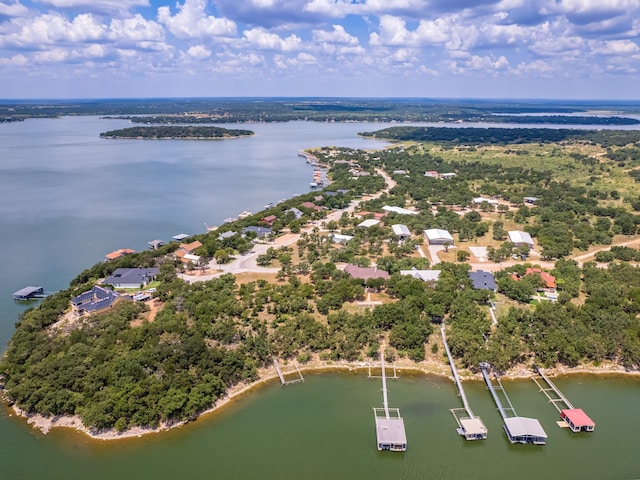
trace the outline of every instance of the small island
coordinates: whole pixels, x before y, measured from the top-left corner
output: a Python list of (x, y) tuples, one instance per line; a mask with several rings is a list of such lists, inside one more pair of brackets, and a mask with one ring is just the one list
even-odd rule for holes
[(160, 126), (132, 127), (109, 131), (101, 133), (99, 137), (110, 139), (181, 139), (196, 140), (219, 139), (235, 138), (254, 135), (254, 131), (241, 129), (227, 129), (219, 127), (209, 126), (185, 126), (163, 125)]

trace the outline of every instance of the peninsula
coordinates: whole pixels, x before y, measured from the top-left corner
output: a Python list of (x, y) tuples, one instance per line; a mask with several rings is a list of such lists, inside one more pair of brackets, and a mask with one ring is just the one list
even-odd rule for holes
[(253, 131), (241, 129), (229, 129), (211, 126), (186, 126), (165, 125), (159, 126), (132, 127), (104, 132), (100, 134), (100, 137), (110, 139), (174, 139), (197, 140), (222, 139), (235, 138), (254, 135)]
[[(444, 373), (448, 370), (438, 324), (444, 324), (450, 351), (463, 376), (478, 378), (479, 362), (489, 362), (502, 373), (531, 372), (534, 364), (566, 371), (638, 371), (640, 364), (640, 234), (640, 199), (637, 192), (640, 150), (637, 140), (602, 131), (589, 140), (564, 134), (556, 142), (480, 140), (482, 132), (470, 132), (464, 143), (411, 139), (379, 152), (336, 147), (317, 148), (311, 152), (332, 179), (329, 187), (283, 201), (262, 211), (193, 237), (97, 264), (78, 275), (67, 289), (52, 296), (22, 316), (0, 365), (5, 397), (23, 415), (47, 419), (62, 418), (96, 436), (118, 437), (175, 425), (194, 419), (251, 385), (273, 375), (273, 359), (296, 362), (301, 368), (356, 367), (378, 359), (381, 344), (386, 345), (387, 356), (408, 368)], [(119, 285), (127, 269), (145, 269), (145, 284)]]

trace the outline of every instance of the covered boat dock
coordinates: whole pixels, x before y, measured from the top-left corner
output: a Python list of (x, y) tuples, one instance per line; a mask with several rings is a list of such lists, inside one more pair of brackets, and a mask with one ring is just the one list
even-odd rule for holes
[(43, 298), (47, 295), (44, 292), (44, 288), (39, 286), (27, 286), (13, 293), (13, 299), (17, 301), (26, 301), (38, 298)]
[[(483, 361), (480, 365), (482, 374), (500, 413), (503, 418), (505, 431), (509, 440), (512, 444), (516, 443), (542, 445), (546, 444), (547, 435), (540, 423), (537, 419), (518, 416), (509, 398), (504, 390), (498, 377), (494, 376), (498, 385), (493, 385), (490, 376), (491, 366), (487, 363)], [(503, 406), (497, 391), (501, 391), (507, 407)]]
[(487, 429), (479, 416), (474, 415), (468, 402), (466, 396), (464, 389), (460, 380), (449, 348), (446, 340), (445, 325), (443, 321), (441, 329), (442, 337), (445, 349), (447, 354), (454, 379), (459, 391), (464, 407), (450, 410), (458, 424), (457, 433), (462, 436), (467, 440), (487, 439)]
[[(590, 432), (594, 431), (595, 427), (595, 423), (581, 408), (575, 408), (558, 388), (544, 373), (539, 367), (534, 370), (540, 375), (540, 379), (533, 377), (534, 382), (537, 384), (541, 391), (559, 412), (561, 418), (573, 432), (585, 431)], [(558, 404), (566, 406), (562, 409)], [(546, 385), (542, 384), (543, 381)]]
[(381, 353), (382, 379), (383, 395), (383, 408), (374, 408), (374, 414), (376, 427), (377, 447), (379, 451), (383, 450), (398, 451), (406, 451), (407, 445), (406, 435), (403, 418), (401, 416), (398, 408), (389, 408), (387, 394), (385, 369), (384, 358), (384, 349)]

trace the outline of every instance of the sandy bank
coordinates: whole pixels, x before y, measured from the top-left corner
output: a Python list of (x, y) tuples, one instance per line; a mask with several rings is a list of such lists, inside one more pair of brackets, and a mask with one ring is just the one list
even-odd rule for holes
[[(98, 431), (93, 430), (83, 425), (79, 416), (62, 416), (48, 417), (38, 414), (28, 414), (14, 405), (13, 410), (16, 414), (26, 419), (28, 424), (46, 434), (53, 428), (70, 428), (83, 433), (97, 440), (115, 440), (136, 437), (160, 432), (184, 425), (186, 421), (164, 423), (155, 428), (136, 427), (123, 432), (119, 432), (113, 429)], [(256, 388), (267, 383), (278, 381), (278, 377), (273, 367), (260, 369), (259, 374), (259, 379), (248, 384), (238, 384), (228, 389), (224, 397), (217, 400), (213, 407), (201, 413), (198, 418), (218, 411), (229, 403)], [(564, 367), (549, 368), (544, 370), (547, 375), (552, 376), (581, 374), (602, 375), (621, 375), (640, 376), (640, 371), (630, 371), (619, 365), (607, 363), (599, 366), (583, 365), (574, 368)], [(453, 381), (448, 364), (434, 361), (424, 361), (418, 364), (406, 359), (398, 359), (395, 365), (399, 372), (430, 374), (449, 378)], [(370, 364), (365, 362), (325, 362), (318, 360), (314, 360), (298, 368), (302, 372), (366, 372)], [(521, 379), (533, 377), (535, 373), (530, 369), (520, 366), (503, 374), (501, 378)], [(467, 370), (459, 370), (461, 380), (482, 380), (481, 374), (471, 372)], [(296, 371), (291, 366), (281, 365), (283, 372), (286, 376)]]

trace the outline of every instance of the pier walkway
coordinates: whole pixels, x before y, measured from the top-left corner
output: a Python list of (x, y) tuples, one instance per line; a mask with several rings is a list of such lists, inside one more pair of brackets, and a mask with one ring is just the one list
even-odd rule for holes
[[(493, 385), (490, 376), (491, 366), (487, 363), (483, 361), (480, 365), (482, 374), (504, 422), (504, 428), (508, 438), (511, 443), (515, 443), (543, 445), (546, 443), (547, 434), (546, 433), (537, 419), (518, 416), (509, 398), (503, 388), (499, 378), (494, 374), (497, 385)], [(497, 392), (502, 392), (502, 396), (507, 406), (503, 406), (500, 396)]]
[[(595, 430), (595, 424), (582, 409), (574, 407), (570, 402), (558, 388), (544, 373), (539, 367), (534, 370), (539, 374), (540, 378), (533, 377), (533, 380), (550, 402), (559, 412), (562, 420), (559, 424), (568, 426), (574, 432), (586, 431), (590, 432)], [(565, 408), (561, 408), (562, 404)]]
[(383, 402), (383, 408), (373, 408), (376, 426), (377, 448), (380, 452), (381, 450), (400, 451), (406, 451), (407, 445), (406, 435), (403, 418), (401, 416), (398, 408), (389, 408), (388, 403), (385, 368), (384, 357), (384, 349), (382, 349), (381, 354), (382, 380)]
[(286, 379), (280, 368), (279, 364), (276, 358), (273, 359), (274, 366), (283, 387), (290, 384), (297, 383), (304, 383), (304, 379), (299, 369), (295, 363), (294, 364), (295, 369), (297, 373), (298, 377), (290, 380), (286, 380)]
[(469, 404), (462, 384), (460, 380), (448, 345), (446, 340), (445, 327), (444, 321), (442, 324), (441, 331), (443, 342), (449, 361), (453, 376), (463, 403), (464, 408), (449, 409), (456, 420), (458, 426), (457, 433), (462, 436), (467, 440), (487, 439), (487, 429), (481, 419), (473, 413)]

